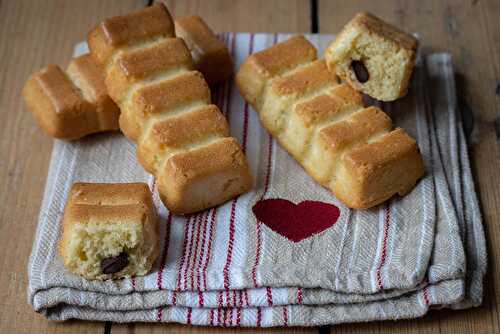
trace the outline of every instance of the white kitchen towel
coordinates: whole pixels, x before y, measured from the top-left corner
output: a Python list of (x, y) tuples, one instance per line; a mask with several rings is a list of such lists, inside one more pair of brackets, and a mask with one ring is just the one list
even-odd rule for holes
[[(156, 190), (154, 195), (161, 219), (162, 254), (152, 273), (146, 276), (118, 281), (92, 282), (70, 274), (63, 266), (56, 249), (60, 228), (59, 223), (72, 182), (148, 182), (155, 191), (153, 179), (135, 160), (135, 146), (118, 133), (96, 135), (74, 142), (56, 141), (53, 154), (32, 255), (29, 264), (29, 301), (35, 309), (51, 319), (61, 320), (71, 318), (122, 321), (170, 321), (208, 325), (252, 326), (307, 325), (416, 317), (424, 314), (431, 305), (465, 307), (481, 304), (482, 280), (486, 265), (485, 245), (478, 205), (468, 163), (467, 150), (456, 108), (453, 74), (450, 55), (440, 54), (426, 57), (425, 61), (419, 61), (408, 96), (396, 102), (381, 104), (397, 124), (416, 138), (425, 160), (427, 174), (407, 197), (393, 199), (371, 210), (350, 210), (312, 180), (260, 125), (256, 114), (242, 99), (232, 81), (213, 89), (214, 101), (228, 117), (233, 135), (239, 139), (245, 149), (256, 180), (252, 191), (216, 208), (186, 217), (170, 215), (160, 202)], [(317, 201), (340, 210), (339, 219), (320, 223), (324, 230), (312, 235), (303, 231), (273, 228), (255, 218), (251, 208), (258, 201), (278, 198), (298, 204), (303, 201)], [(221, 37), (227, 42), (238, 67), (248, 55), (290, 36), (282, 34), (225, 34)], [(333, 37), (328, 35), (307, 35), (321, 53)], [(431, 80), (434, 94), (430, 100), (428, 92)], [(86, 45), (77, 46), (77, 53), (85, 52)]]

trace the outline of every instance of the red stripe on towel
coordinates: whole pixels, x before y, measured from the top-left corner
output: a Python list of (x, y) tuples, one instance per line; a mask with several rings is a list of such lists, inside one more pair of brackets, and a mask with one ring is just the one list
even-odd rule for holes
[(237, 310), (236, 325), (238, 327), (242, 326), (241, 325), (241, 307), (238, 307)]
[(242, 307), (243, 305), (243, 290), (238, 290), (238, 304), (237, 302), (238, 307)]
[[(239, 197), (239, 196), (232, 200), (230, 217), (229, 226), (229, 237), (227, 249), (226, 262), (225, 266), (223, 270), (224, 278), (224, 286), (226, 290), (230, 289), (230, 268), (232, 260), (233, 249), (234, 245), (235, 223), (235, 215), (236, 207)], [(246, 149), (248, 128), (248, 103), (245, 103), (244, 112), (243, 137), (242, 141), (242, 145), (243, 153), (246, 153)], [(253, 50), (254, 35), (252, 33), (250, 37), (249, 48), (249, 54), (251, 54)], [(230, 101), (231, 99), (230, 93), (232, 92), (230, 88), (228, 100)], [(229, 294), (230, 293), (226, 292), (226, 298), (229, 299)], [(230, 109), (228, 109), (229, 114)]]
[(222, 310), (223, 311), (222, 324), (223, 327), (226, 327), (227, 312), (227, 308), (224, 307)]
[(177, 292), (175, 289), (172, 294), (172, 305), (175, 306), (176, 306), (177, 298)]
[(200, 240), (201, 228), (203, 217), (205, 212), (202, 212), (199, 217), (199, 221), (196, 221), (196, 238), (194, 252), (192, 259), (192, 262), (190, 268), (190, 286), (191, 290), (194, 290), (194, 282), (196, 259), (200, 257), (199, 256), (198, 252)]
[(186, 265), (184, 269), (183, 278), (184, 276), (183, 283), (183, 289), (187, 289), (188, 269), (191, 259), (192, 254), (193, 242), (195, 231), (194, 233), (196, 222), (197, 224), (198, 215), (196, 215), (192, 218), (194, 219), (190, 219), (190, 226), (192, 226), (190, 229), (189, 244), (188, 255), (186, 259)]
[(384, 229), (383, 242), (382, 249), (381, 260), (377, 269), (376, 275), (377, 283), (379, 290), (383, 290), (384, 288), (382, 280), (381, 273), (382, 268), (384, 265), (386, 260), (387, 250), (387, 245), (391, 216), (390, 202), (386, 204), (384, 211)]
[(430, 302), (428, 293), (429, 283), (429, 279), (427, 275), (424, 280), (426, 284), (427, 284), (423, 290), (423, 295), (425, 304), (428, 306), (430, 305)]
[(205, 255), (205, 250), (206, 238), (208, 223), (208, 217), (211, 211), (212, 210), (207, 210), (203, 220), (203, 229), (201, 245), (200, 255), (198, 258), (198, 263), (196, 267), (197, 277), (197, 287), (198, 291), (201, 291), (201, 277), (202, 273), (200, 273), (200, 268), (201, 270), (202, 266), (203, 259)]
[(189, 307), (187, 309), (186, 319), (186, 323), (189, 325), (191, 325), (192, 321), (192, 309), (193, 308)]
[(212, 244), (214, 236), (214, 231), (216, 220), (217, 209), (212, 210), (212, 220), (211, 218), (209, 237), (207, 249), (207, 255), (204, 266), (203, 270), (204, 290), (207, 290), (207, 280), (208, 264), (210, 260), (211, 256), (212, 248)]
[(214, 326), (214, 309), (212, 308), (211, 307), (209, 317), (211, 327), (212, 326)]
[(203, 293), (199, 290), (198, 289), (198, 294), (199, 306), (200, 308), (204, 307), (204, 298)]
[(227, 249), (226, 253), (226, 262), (225, 266), (223, 270), (224, 278), (224, 287), (226, 290), (226, 296), (228, 300), (229, 296), (228, 291), (230, 287), (229, 270), (230, 264), (231, 266), (233, 248), (234, 246), (234, 237), (235, 229), (234, 225), (235, 215), (235, 211), (238, 197), (232, 201), (230, 217), (229, 228), (229, 237)]
[(266, 287), (266, 292), (267, 296), (268, 306), (273, 306), (273, 300), (272, 291), (270, 287)]
[(176, 304), (177, 298), (177, 292), (180, 288), (181, 280), (182, 269), (184, 265), (187, 245), (187, 240), (189, 232), (189, 228), (190, 224), (191, 216), (189, 216), (186, 221), (185, 224), (185, 229), (183, 239), (182, 255), (181, 259), (179, 263), (177, 279), (176, 288), (177, 289), (173, 291), (172, 299), (172, 303), (175, 307)]
[(223, 326), (226, 327), (228, 326), (229, 318), (228, 319), (229, 308), (224, 308)]
[(208, 223), (208, 216), (210, 212), (210, 210), (206, 210), (203, 216), (203, 231), (201, 245), (202, 246), (198, 258), (198, 262), (193, 271), (196, 270), (197, 282), (198, 297), (199, 303), (199, 307), (203, 307), (204, 305), (204, 296), (201, 290), (201, 278), (200, 269), (202, 266), (203, 257), (205, 256), (205, 249), (206, 235)]
[(288, 310), (286, 305), (284, 306), (283, 307), (283, 325), (284, 327), (288, 327)]
[(254, 284), (256, 288), (258, 287), (256, 271), (259, 262), (261, 250), (261, 225), (260, 221), (257, 221), (256, 231), (257, 237), (257, 241), (256, 250), (255, 261), (252, 270), (252, 277)]
[(298, 304), (302, 304), (303, 302), (303, 294), (302, 289), (300, 286), (297, 290), (297, 300)]
[(243, 292), (243, 305), (241, 306), (249, 306), (248, 297), (248, 293), (247, 289), (244, 289)]
[(424, 299), (426, 305), (430, 305), (430, 302), (428, 294), (428, 287), (425, 287), (423, 291), (423, 295)]
[(262, 314), (261, 307), (257, 307), (257, 320), (256, 325), (257, 327), (261, 327)]
[(172, 217), (170, 212), (169, 212), (167, 217), (166, 224), (166, 229), (165, 233), (164, 244), (162, 252), (162, 256), (160, 262), (160, 267), (157, 278), (157, 286), (160, 291), (164, 288), (162, 287), (163, 273), (165, 268), (165, 264), (168, 252), (171, 227), (171, 219)]
[(162, 318), (163, 311), (163, 307), (161, 305), (158, 309), (157, 314), (157, 322), (161, 322)]
[(217, 291), (218, 297), (218, 305), (217, 320), (217, 324), (220, 325), (221, 323), (221, 311), (223, 308), (222, 300), (223, 296), (222, 295), (222, 291), (218, 290), (220, 291)]

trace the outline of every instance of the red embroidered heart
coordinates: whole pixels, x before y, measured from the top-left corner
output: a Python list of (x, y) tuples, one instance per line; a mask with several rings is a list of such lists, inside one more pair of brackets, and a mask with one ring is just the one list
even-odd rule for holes
[(316, 201), (303, 201), (297, 205), (290, 201), (283, 199), (268, 199), (259, 201), (253, 206), (252, 210), (258, 221), (262, 222), (274, 231), (294, 242), (298, 242), (309, 237), (319, 233), (334, 225), (337, 221), (340, 215), (340, 209), (334, 205)]

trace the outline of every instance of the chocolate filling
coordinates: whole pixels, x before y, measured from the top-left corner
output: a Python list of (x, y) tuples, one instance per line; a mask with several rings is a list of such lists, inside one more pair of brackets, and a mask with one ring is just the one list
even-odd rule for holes
[(129, 263), (129, 257), (128, 253), (122, 251), (119, 255), (112, 257), (105, 258), (101, 260), (101, 269), (104, 274), (113, 274), (118, 272), (125, 268)]
[(369, 79), (369, 73), (362, 61), (356, 60), (352, 60), (351, 65), (350, 65), (355, 74), (355, 75), (357, 79), (360, 83), (364, 83), (368, 81)]

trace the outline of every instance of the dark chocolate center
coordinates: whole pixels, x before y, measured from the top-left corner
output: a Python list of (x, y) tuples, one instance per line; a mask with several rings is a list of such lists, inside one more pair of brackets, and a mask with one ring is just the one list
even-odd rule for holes
[(101, 260), (101, 269), (104, 274), (113, 274), (118, 272), (125, 268), (128, 265), (129, 261), (129, 257), (128, 253), (122, 251), (119, 255), (112, 257), (105, 258)]
[(352, 60), (351, 65), (351, 67), (354, 72), (357, 79), (360, 83), (364, 83), (368, 81), (369, 79), (369, 73), (362, 61), (356, 60)]

